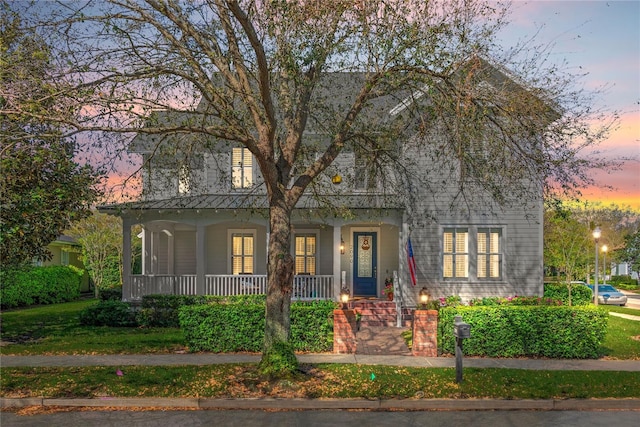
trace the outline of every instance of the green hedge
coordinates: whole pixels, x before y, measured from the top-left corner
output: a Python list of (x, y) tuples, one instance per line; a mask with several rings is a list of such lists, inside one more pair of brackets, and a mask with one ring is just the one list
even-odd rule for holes
[[(563, 305), (569, 305), (569, 288), (566, 283), (557, 283), (550, 284), (544, 284), (544, 297), (547, 298), (562, 300)], [(586, 305), (590, 304), (592, 297), (592, 291), (586, 286), (578, 284), (573, 284), (571, 287), (571, 301), (574, 306)]]
[[(265, 305), (247, 301), (239, 303), (231, 303), (200, 305), (182, 306), (179, 311), (180, 327), (183, 331), (187, 345), (192, 352), (207, 351), (219, 353), (224, 352), (261, 352), (263, 348), (265, 323)], [(295, 302), (291, 304), (291, 333), (290, 342), (295, 351), (322, 352), (331, 350), (333, 339), (332, 313), (337, 304), (330, 301), (317, 301), (313, 302)]]
[(117, 285), (116, 287), (100, 289), (99, 292), (99, 299), (103, 301), (122, 301), (122, 287)]
[(464, 322), (471, 324), (471, 338), (463, 340), (464, 354), (471, 356), (500, 357), (538, 357), (583, 359), (588, 358), (597, 358), (607, 330), (608, 316), (606, 311), (594, 306), (569, 307), (565, 306), (479, 306), (475, 307), (464, 307), (444, 308), (439, 311), (438, 340), (441, 353), (451, 354), (455, 352), (455, 338), (453, 334), (454, 315), (461, 315)]
[(131, 305), (125, 302), (113, 300), (102, 300), (97, 303), (86, 308), (80, 314), (80, 322), (82, 325), (93, 326), (125, 327), (132, 327), (137, 326), (136, 314), (132, 309)]
[(29, 267), (21, 269), (9, 269), (0, 271), (0, 304), (3, 309), (40, 304), (52, 304), (76, 300), (80, 295), (80, 288), (84, 271), (72, 266), (47, 266), (43, 267)]
[(137, 314), (137, 318), (140, 325), (146, 327), (180, 327), (178, 314), (180, 307), (184, 306), (221, 303), (252, 304), (264, 304), (266, 300), (266, 295), (213, 296), (177, 295), (147, 295), (142, 298), (141, 307)]
[(628, 275), (613, 275), (608, 283), (619, 289), (632, 290), (639, 290), (638, 279), (633, 279)]

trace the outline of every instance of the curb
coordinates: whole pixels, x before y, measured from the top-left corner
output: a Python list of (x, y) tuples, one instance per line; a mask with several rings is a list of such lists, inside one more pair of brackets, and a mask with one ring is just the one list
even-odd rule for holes
[(19, 408), (33, 406), (39, 407), (148, 408), (232, 409), (274, 409), (293, 410), (306, 409), (310, 410), (333, 409), (403, 410), (454, 410), (458, 411), (475, 410), (622, 410), (640, 410), (640, 398), (620, 399), (545, 399), (541, 400), (529, 399), (516, 400), (494, 399), (397, 399), (379, 400), (353, 399), (277, 399), (273, 398), (257, 399), (214, 399), (192, 398), (113, 398), (106, 397), (93, 399), (37, 398), (0, 398), (0, 408)]

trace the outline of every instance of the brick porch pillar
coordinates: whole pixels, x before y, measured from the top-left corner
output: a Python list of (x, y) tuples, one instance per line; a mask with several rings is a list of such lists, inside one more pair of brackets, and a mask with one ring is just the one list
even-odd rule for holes
[(413, 324), (413, 334), (412, 353), (414, 356), (437, 357), (437, 334), (438, 314), (438, 310), (415, 310)]
[(333, 347), (333, 352), (339, 354), (355, 354), (357, 345), (356, 334), (356, 321), (355, 310), (337, 309), (333, 311), (334, 326)]

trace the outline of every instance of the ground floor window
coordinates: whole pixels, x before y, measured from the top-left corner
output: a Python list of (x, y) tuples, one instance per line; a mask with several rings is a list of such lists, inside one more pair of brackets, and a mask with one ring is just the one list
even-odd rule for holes
[(231, 232), (231, 270), (232, 274), (254, 274), (255, 246), (255, 232)]
[(495, 279), (501, 278), (502, 253), (501, 252), (501, 230), (497, 228), (490, 228), (486, 229), (479, 229), (477, 236), (477, 277), (480, 279), (486, 278)]
[(444, 278), (468, 278), (469, 274), (469, 256), (468, 249), (469, 245), (468, 238), (469, 234), (467, 228), (448, 228), (444, 230), (443, 239), (443, 274)]
[(444, 279), (461, 279), (494, 280), (502, 278), (503, 253), (502, 249), (503, 245), (502, 240), (503, 230), (499, 227), (483, 227), (470, 226), (466, 227), (456, 227), (444, 228), (442, 238), (442, 274)]
[(295, 239), (295, 274), (316, 275), (317, 245), (317, 236), (314, 234), (296, 234)]

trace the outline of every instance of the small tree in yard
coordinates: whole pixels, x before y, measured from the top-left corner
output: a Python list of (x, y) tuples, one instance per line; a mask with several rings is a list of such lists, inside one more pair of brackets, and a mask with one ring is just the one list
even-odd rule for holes
[[(122, 227), (120, 218), (99, 213), (94, 211), (92, 216), (77, 222), (66, 233), (76, 239), (82, 246), (83, 261), (94, 283), (96, 298), (101, 289), (122, 283)], [(114, 272), (116, 282), (114, 284)]]
[[(507, 23), (508, 9), (499, 4), (474, 0), (348, 0), (306, 1), (302, 0), (102, 1), (66, 4), (61, 9), (49, 6), (42, 24), (59, 47), (60, 80), (78, 89), (64, 92), (78, 105), (84, 106), (81, 116), (63, 122), (77, 131), (101, 133), (94, 149), (108, 145), (112, 155), (119, 140), (128, 144), (131, 134), (148, 135), (155, 144), (154, 152), (174, 150), (180, 171), (189, 166), (188, 153), (220, 149), (220, 145), (241, 145), (254, 156), (264, 179), (269, 210), (268, 274), (265, 339), (261, 369), (266, 373), (288, 373), (298, 365), (289, 343), (290, 311), (294, 263), (290, 253), (292, 212), (305, 192), (313, 194), (320, 177), (330, 174), (333, 162), (343, 150), (359, 153), (378, 178), (389, 173), (388, 186), (404, 180), (398, 175), (409, 169), (410, 156), (403, 156), (410, 145), (438, 164), (450, 165), (462, 197), (483, 192), (499, 203), (539, 198), (543, 188), (569, 190), (589, 179), (587, 170), (598, 162), (578, 157), (579, 148), (596, 143), (605, 133), (592, 132), (588, 122), (595, 117), (583, 93), (572, 89), (576, 77), (539, 66), (546, 58), (536, 49), (521, 62), (515, 60), (521, 50), (501, 51), (495, 43), (495, 34)], [(510, 82), (486, 86), (506, 64), (519, 76)], [(436, 192), (443, 178), (416, 176)], [(384, 104), (400, 107), (383, 117), (378, 113)], [(331, 203), (329, 197), (316, 200), (323, 207)], [(491, 68), (483, 58), (491, 57), (497, 64)], [(430, 138), (436, 129), (442, 138)]]
[(550, 210), (545, 213), (544, 252), (544, 261), (546, 266), (551, 266), (564, 273), (569, 293), (569, 305), (571, 305), (571, 281), (577, 278), (579, 273), (586, 274), (588, 265), (591, 260), (592, 248), (592, 240), (588, 224), (584, 224), (577, 220), (568, 209)]

